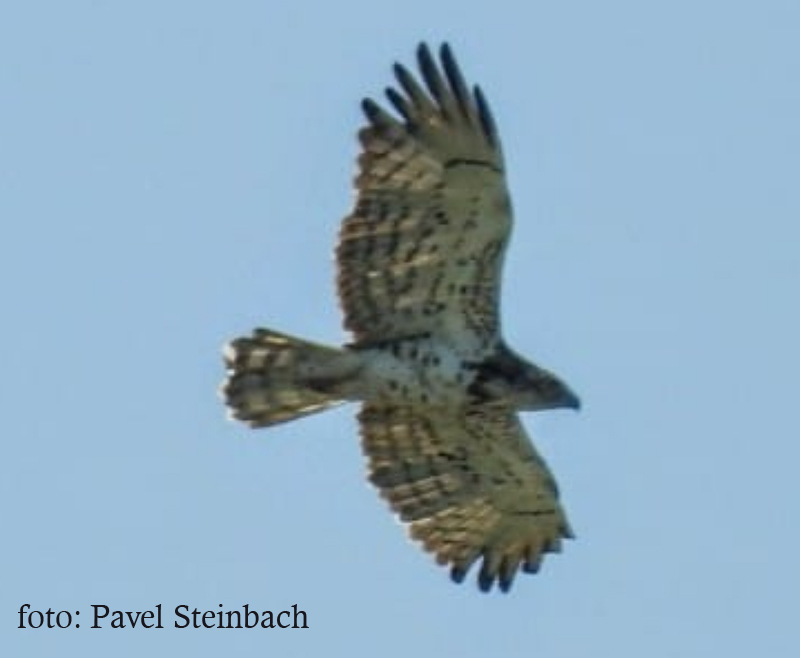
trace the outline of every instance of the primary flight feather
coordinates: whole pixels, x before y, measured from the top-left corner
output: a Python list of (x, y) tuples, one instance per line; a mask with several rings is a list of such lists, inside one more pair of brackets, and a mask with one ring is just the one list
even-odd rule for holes
[(342, 223), (337, 251), (339, 297), (352, 342), (340, 348), (323, 346), (263, 328), (229, 343), (224, 354), (229, 376), (221, 389), (232, 416), (254, 427), (272, 426), (351, 401), (363, 403), (358, 416), (370, 480), (417, 540), (460, 582), (473, 564), (480, 563), (477, 582), (485, 592), (495, 584), (507, 592), (518, 570), (537, 572), (544, 553), (560, 550), (561, 540), (572, 536), (552, 475), (530, 441), (519, 418), (519, 411), (580, 407), (578, 398), (557, 376), (521, 358), (506, 345), (501, 332), (499, 313), (501, 269), (512, 221), (501, 146), (492, 114), (479, 87), (468, 88), (448, 45), (442, 45), (438, 63), (424, 43), (416, 52), (421, 80), (400, 64), (393, 67), (398, 86), (385, 92), (395, 114), (368, 98), (361, 103), (368, 123), (360, 132), (356, 205)]

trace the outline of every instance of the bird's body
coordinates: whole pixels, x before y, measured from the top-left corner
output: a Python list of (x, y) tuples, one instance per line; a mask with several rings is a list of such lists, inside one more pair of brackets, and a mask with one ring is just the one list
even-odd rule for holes
[(496, 582), (507, 590), (518, 569), (536, 571), (543, 552), (558, 550), (561, 538), (572, 536), (552, 476), (524, 433), (518, 411), (578, 406), (578, 398), (553, 374), (521, 358), (507, 346), (500, 331), (499, 292), (502, 263), (511, 228), (511, 207), (505, 183), (502, 153), (492, 115), (478, 87), (470, 93), (447, 45), (441, 49), (441, 70), (424, 44), (417, 53), (425, 88), (404, 67), (394, 66), (402, 92), (386, 90), (401, 119), (394, 118), (369, 99), (362, 104), (370, 125), (362, 130), (355, 209), (344, 219), (337, 248), (339, 297), (354, 341), (340, 348), (318, 345), (264, 328), (232, 342), (225, 351), (229, 375), (222, 391), (233, 416), (257, 428), (284, 422), (345, 402), (361, 402), (362, 446), (369, 462), (370, 479), (422, 544), (460, 581), (474, 561), (482, 561), (479, 583), (484, 590)]
[(433, 401), (446, 406), (466, 404), (466, 391), (463, 385), (463, 361), (455, 349), (430, 337), (423, 336), (393, 341), (388, 347), (379, 346), (353, 350), (362, 358), (365, 385), (358, 393), (358, 399), (381, 401), (392, 404), (429, 404)]

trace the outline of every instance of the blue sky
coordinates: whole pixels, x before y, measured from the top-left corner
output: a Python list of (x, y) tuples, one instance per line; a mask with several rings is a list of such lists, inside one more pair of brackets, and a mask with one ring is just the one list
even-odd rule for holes
[[(3, 584), (0, 599), (2, 645), (14, 656), (268, 655), (497, 656), (796, 656), (800, 548), (797, 407), (800, 180), (800, 4), (787, 1), (562, 2), (336, 2), (76, 2), (7, 3), (0, 11), (0, 245), (2, 446)], [(520, 577), (511, 595), (480, 595), (472, 584), (457, 586), (411, 543), (364, 481), (353, 407), (255, 433), (227, 421), (217, 395), (223, 342), (260, 324), (331, 343), (345, 340), (333, 291), (332, 251), (339, 220), (349, 209), (361, 96), (380, 94), (395, 59), (410, 63), (419, 40), (450, 40), (468, 78), (483, 85), (501, 128), (517, 219), (504, 285), (504, 331), (517, 349), (563, 376), (581, 394), (585, 410), (524, 417), (556, 475), (577, 537), (535, 577)], [(161, 603), (169, 623), (173, 607), (285, 609), (295, 603), (308, 614), (308, 630), (88, 629), (91, 604), (139, 612)], [(17, 630), (17, 611), (24, 602), (39, 610), (81, 610), (81, 629)]]

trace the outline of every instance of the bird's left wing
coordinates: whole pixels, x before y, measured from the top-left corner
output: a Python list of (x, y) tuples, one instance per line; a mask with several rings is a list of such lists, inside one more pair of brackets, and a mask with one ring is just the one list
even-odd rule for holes
[(468, 89), (449, 47), (442, 46), (440, 66), (423, 43), (417, 51), (422, 83), (401, 64), (394, 67), (400, 89), (388, 88), (387, 96), (400, 117), (393, 115), (368, 98), (363, 105), (369, 125), (360, 132), (362, 150), (356, 184), (358, 195), (353, 212), (343, 221), (337, 253), (339, 294), (345, 317), (345, 327), (353, 332), (357, 344), (384, 341), (425, 333), (446, 334), (453, 344), (475, 351), (493, 343), (499, 332), (498, 307), (502, 258), (511, 228), (511, 208), (506, 188), (501, 149), (493, 118), (479, 88)]
[(367, 403), (360, 414), (362, 446), (369, 462), (369, 478), (402, 521), (409, 523), (411, 536), (433, 554), (439, 564), (450, 565), (452, 579), (461, 583), (473, 562), (483, 560), (477, 583), (486, 592), (496, 582), (503, 591), (509, 590), (518, 569), (531, 573), (537, 571), (544, 552), (559, 551), (562, 538), (573, 536), (558, 498), (557, 487), (546, 465), (532, 446), (517, 415), (506, 406), (494, 403), (460, 409), (414, 406), (390, 407)]

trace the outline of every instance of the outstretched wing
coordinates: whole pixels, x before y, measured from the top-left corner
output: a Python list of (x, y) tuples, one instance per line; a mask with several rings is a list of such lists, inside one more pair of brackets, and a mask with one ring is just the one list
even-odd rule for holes
[(406, 68), (396, 63), (394, 70), (401, 90), (390, 88), (385, 93), (399, 115), (398, 119), (367, 98), (362, 106), (370, 124), (359, 132), (363, 150), (359, 158), (359, 172), (355, 182), (358, 194), (354, 210), (343, 222), (337, 249), (339, 294), (345, 317), (345, 327), (354, 333), (356, 342), (363, 344), (425, 333), (447, 334), (457, 344), (473, 349), (491, 344), (499, 332), (498, 305), (502, 258), (511, 227), (511, 211), (504, 177), (502, 152), (492, 116), (479, 87), (469, 91), (447, 44), (440, 49), (441, 70), (424, 43), (418, 48), (418, 61), (425, 89)]
[(504, 592), (509, 589), (517, 571), (536, 572), (544, 553), (559, 551), (562, 538), (573, 536), (558, 498), (557, 487), (546, 465), (532, 446), (516, 414), (503, 404), (476, 405), (465, 410), (430, 407), (387, 407), (367, 403), (360, 413), (362, 445), (369, 462), (370, 479), (402, 520), (410, 524), (410, 534), (435, 556), (439, 564), (450, 565), (452, 579), (461, 583), (473, 562), (483, 560), (477, 581), (482, 590), (488, 591), (496, 581)]

